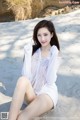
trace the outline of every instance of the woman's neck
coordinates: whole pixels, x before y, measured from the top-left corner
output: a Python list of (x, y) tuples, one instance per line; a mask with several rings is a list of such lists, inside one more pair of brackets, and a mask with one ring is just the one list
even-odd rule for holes
[(50, 51), (51, 45), (50, 44), (47, 46), (43, 46), (41, 47), (41, 51), (45, 52)]
[(43, 59), (45, 56), (45, 58), (49, 56), (51, 45), (47, 45), (49, 46), (41, 47), (41, 55)]

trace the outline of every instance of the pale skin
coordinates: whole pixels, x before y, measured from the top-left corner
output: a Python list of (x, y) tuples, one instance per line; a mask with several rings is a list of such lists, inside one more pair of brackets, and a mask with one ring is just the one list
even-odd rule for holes
[[(15, 88), (12, 101), (9, 114), (9, 119), (7, 120), (32, 120), (32, 118), (37, 117), (46, 112), (50, 110), (54, 105), (54, 104), (50, 97), (46, 94), (42, 94), (38, 96), (36, 95), (30, 82), (31, 81), (26, 78), (28, 77), (22, 76), (18, 79), (17, 84)], [(50, 43), (51, 37), (54, 35), (50, 33), (47, 28), (43, 27), (45, 28), (40, 28), (38, 31), (37, 38), (38, 36), (38, 39), (42, 46), (41, 49), (41, 53), (42, 57), (47, 57), (49, 53), (49, 49), (51, 48)], [(20, 111), (20, 109), (23, 103), (24, 99), (25, 97), (25, 99), (28, 104), (28, 105), (24, 110)]]

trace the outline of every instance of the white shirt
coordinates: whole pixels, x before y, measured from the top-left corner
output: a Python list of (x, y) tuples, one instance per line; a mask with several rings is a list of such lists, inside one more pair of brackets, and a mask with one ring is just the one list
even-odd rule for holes
[[(22, 72), (22, 75), (26, 76), (30, 81), (35, 92), (37, 94), (43, 93), (45, 90), (48, 94), (49, 92), (50, 98), (51, 96), (53, 100), (54, 98), (53, 99), (54, 95), (53, 96), (54, 91), (53, 93), (54, 89), (56, 92), (54, 93), (57, 93), (57, 87), (55, 83), (56, 82), (58, 69), (61, 62), (61, 58), (58, 54), (58, 50), (56, 46), (54, 45), (51, 47), (49, 56), (48, 57), (43, 59), (41, 56), (41, 49), (39, 48), (33, 55), (32, 57), (32, 45), (30, 44), (26, 44), (28, 45), (24, 46), (25, 59), (24, 60)], [(54, 102), (56, 101), (55, 99)], [(56, 103), (55, 104), (56, 106)]]

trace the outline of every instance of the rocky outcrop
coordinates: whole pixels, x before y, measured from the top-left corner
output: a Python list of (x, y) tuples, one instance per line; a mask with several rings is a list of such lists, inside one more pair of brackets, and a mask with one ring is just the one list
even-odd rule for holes
[(9, 10), (9, 5), (7, 1), (8, 0), (0, 0), (0, 22), (4, 22), (13, 21), (15, 20), (15, 16), (12, 10), (10, 8)]
[[(65, 4), (61, 4), (60, 5), (59, 0), (0, 0), (0, 21), (8, 21), (9, 19), (12, 20), (23, 20), (31, 18), (35, 18), (35, 17), (39, 16), (39, 15), (43, 9), (44, 9), (49, 6), (63, 7), (64, 5)], [(5, 19), (5, 20), (2, 19), (6, 18)]]
[(32, 0), (32, 6), (31, 4), (32, 13), (32, 17), (34, 17), (39, 16), (39, 15), (43, 9), (45, 9), (47, 7), (52, 6), (61, 7), (65, 5), (59, 4), (59, 0)]

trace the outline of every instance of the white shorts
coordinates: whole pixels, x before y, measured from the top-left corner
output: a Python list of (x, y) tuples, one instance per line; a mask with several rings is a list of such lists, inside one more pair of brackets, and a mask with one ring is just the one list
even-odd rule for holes
[(44, 85), (40, 92), (36, 92), (37, 95), (44, 94), (42, 93), (49, 95), (49, 96), (52, 100), (54, 105), (54, 107), (56, 107), (58, 100), (58, 90), (56, 84), (54, 83), (53, 87), (48, 85)]
[[(57, 104), (58, 100), (58, 92), (56, 84), (54, 84), (53, 87), (52, 87), (48, 85), (43, 86), (41, 90), (39, 91), (41, 92), (36, 92), (35, 90), (35, 93), (37, 96), (44, 93), (45, 94), (46, 94), (50, 97), (53, 102), (54, 107), (53, 105), (54, 109), (55, 108)], [(27, 101), (24, 100), (24, 104), (28, 105), (27, 104)]]

